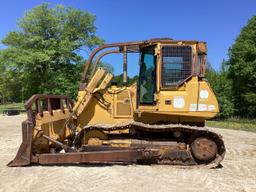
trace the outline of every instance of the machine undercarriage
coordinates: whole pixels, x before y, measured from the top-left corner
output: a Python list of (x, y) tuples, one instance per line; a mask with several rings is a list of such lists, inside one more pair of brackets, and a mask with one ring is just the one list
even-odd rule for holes
[(225, 151), (224, 143), (219, 135), (202, 127), (185, 126), (180, 124), (159, 124), (151, 125), (138, 122), (133, 122), (128, 124), (114, 125), (106, 126), (108, 125), (97, 125), (85, 127), (79, 134), (75, 140), (75, 144), (78, 150), (87, 152), (90, 151), (95, 151), (96, 147), (94, 146), (99, 146), (105, 150), (115, 150), (117, 149), (122, 150), (129, 149), (141, 152), (141, 157), (138, 156), (133, 163), (152, 164), (192, 165), (198, 165), (203, 164), (209, 167), (214, 167), (220, 163), (224, 157)]

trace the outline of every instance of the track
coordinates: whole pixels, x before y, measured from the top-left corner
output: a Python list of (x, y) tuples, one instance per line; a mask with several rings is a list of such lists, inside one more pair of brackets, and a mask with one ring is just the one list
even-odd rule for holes
[[(197, 127), (179, 124), (170, 124), (154, 125), (146, 124), (139, 122), (134, 122), (112, 125), (105, 125), (97, 124), (84, 127), (82, 131), (78, 135), (78, 140), (81, 141), (81, 139), (86, 132), (92, 130), (116, 131), (128, 129), (133, 132), (143, 131), (147, 133), (151, 133), (154, 139), (154, 134), (162, 133), (161, 137), (171, 133), (173, 135), (174, 132), (178, 131), (182, 134), (184, 134), (184, 137), (188, 137), (187, 140), (188, 140), (187, 144), (189, 144), (189, 140), (194, 136), (198, 137), (201, 136), (211, 138), (217, 145), (217, 153), (216, 157), (209, 162), (205, 163), (205, 162), (201, 164), (196, 162), (192, 159), (187, 157), (186, 161), (183, 159), (182, 161), (182, 156), (177, 157), (172, 160), (169, 157), (166, 163), (162, 163), (159, 160), (158, 164), (174, 164), (175, 166), (175, 161), (179, 160), (180, 161), (179, 165), (200, 166), (205, 166), (209, 168), (213, 168), (218, 166), (223, 159), (225, 155), (225, 148), (224, 143), (222, 139), (222, 136), (204, 127)], [(191, 150), (186, 150), (186, 154), (192, 157)], [(141, 139), (144, 139), (143, 135)]]
[(20, 123), (26, 116), (0, 117), (0, 191), (81, 191), (148, 191), (224, 191), (231, 192), (235, 191), (252, 192), (256, 191), (256, 134), (249, 132), (220, 129), (209, 129), (222, 135), (226, 146), (226, 154), (222, 164), (222, 168), (215, 169), (201, 168), (187, 168), (174, 166), (162, 165), (144, 166), (140, 165), (122, 166), (38, 166), (9, 168), (5, 165), (14, 157), (21, 142), (21, 134)]

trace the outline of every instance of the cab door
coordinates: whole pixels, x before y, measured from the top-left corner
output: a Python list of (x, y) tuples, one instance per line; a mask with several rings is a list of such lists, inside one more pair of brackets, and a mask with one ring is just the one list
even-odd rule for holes
[(151, 106), (156, 104), (154, 94), (155, 96), (156, 88), (156, 63), (155, 46), (151, 46), (143, 49), (141, 54), (140, 69), (139, 79), (138, 94), (138, 102), (139, 106), (144, 106), (142, 105)]

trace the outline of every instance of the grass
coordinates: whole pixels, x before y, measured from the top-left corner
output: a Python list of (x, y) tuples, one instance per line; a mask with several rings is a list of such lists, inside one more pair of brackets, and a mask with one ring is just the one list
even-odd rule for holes
[(240, 130), (248, 131), (252, 132), (256, 132), (256, 120), (252, 120), (238, 119), (228, 119), (226, 120), (216, 120), (206, 121), (206, 126), (213, 127), (229, 129)]
[(22, 103), (11, 103), (9, 104), (0, 104), (0, 114), (3, 113), (3, 110), (8, 109), (22, 109), (23, 111), (24, 107), (24, 104)]

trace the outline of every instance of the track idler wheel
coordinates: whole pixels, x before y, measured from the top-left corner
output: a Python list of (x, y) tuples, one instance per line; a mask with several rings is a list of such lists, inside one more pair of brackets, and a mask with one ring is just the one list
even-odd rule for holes
[(206, 137), (198, 137), (191, 143), (191, 147), (192, 153), (196, 160), (198, 160), (202, 162), (208, 162), (215, 158), (218, 150), (217, 145), (214, 141)]

